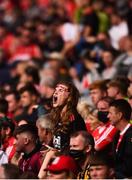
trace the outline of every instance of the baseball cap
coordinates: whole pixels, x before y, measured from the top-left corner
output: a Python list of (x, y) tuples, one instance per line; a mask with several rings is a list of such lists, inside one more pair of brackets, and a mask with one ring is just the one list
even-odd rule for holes
[(67, 155), (62, 155), (57, 157), (56, 157), (48, 167), (48, 168), (44, 170), (49, 171), (54, 171), (52, 172), (59, 171), (57, 172), (65, 170), (66, 171), (70, 171), (75, 174), (77, 173), (77, 168), (78, 170), (75, 160), (73, 158)]

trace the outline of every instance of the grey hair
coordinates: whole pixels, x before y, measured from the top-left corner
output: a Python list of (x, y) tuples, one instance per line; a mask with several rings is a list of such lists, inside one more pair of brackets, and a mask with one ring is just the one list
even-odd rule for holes
[(43, 128), (49, 131), (53, 132), (54, 128), (54, 122), (53, 122), (51, 114), (49, 113), (50, 114), (43, 115), (38, 118), (36, 124), (41, 126)]

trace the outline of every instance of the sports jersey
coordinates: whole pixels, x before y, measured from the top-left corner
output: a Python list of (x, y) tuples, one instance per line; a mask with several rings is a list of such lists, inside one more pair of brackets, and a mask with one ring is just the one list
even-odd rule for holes
[(41, 154), (36, 147), (31, 153), (27, 154), (25, 153), (20, 160), (18, 164), (18, 165), (21, 171), (22, 170), (24, 172), (28, 171), (32, 171), (34, 173), (38, 175), (42, 162), (41, 161)]
[(117, 129), (113, 126), (108, 122), (108, 123), (101, 125), (95, 129), (92, 133), (93, 136), (95, 141), (95, 149), (97, 150), (101, 150), (105, 148), (105, 147), (111, 143), (117, 130), (115, 130)]
[(58, 149), (63, 151), (63, 150), (69, 146), (70, 136), (73, 133), (77, 131), (84, 130), (86, 130), (86, 126), (84, 121), (81, 116), (77, 113), (75, 114), (73, 114), (69, 117), (70, 123), (66, 129), (64, 129), (63, 125), (60, 121), (57, 125), (53, 138), (53, 144), (54, 148)]

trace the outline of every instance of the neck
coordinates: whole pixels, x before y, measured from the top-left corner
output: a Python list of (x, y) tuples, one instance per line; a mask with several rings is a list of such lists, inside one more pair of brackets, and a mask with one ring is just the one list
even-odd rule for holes
[(116, 127), (120, 132), (124, 130), (124, 129), (128, 124), (129, 123), (125, 120), (121, 120), (119, 123), (119, 125), (118, 123)]
[(64, 106), (61, 112), (61, 116), (62, 118), (65, 114), (67, 107), (68, 106)]
[(50, 145), (52, 139), (52, 135), (48, 135), (45, 140), (44, 143), (44, 144), (49, 145)]
[(84, 161), (80, 164), (82, 169), (85, 169), (87, 167), (90, 157), (88, 154), (86, 158), (85, 160), (86, 161)]
[(32, 152), (35, 148), (35, 144), (30, 144), (25, 148), (25, 152), (23, 152), (28, 154)]
[(119, 93), (118, 93), (115, 99), (124, 99), (124, 96)]

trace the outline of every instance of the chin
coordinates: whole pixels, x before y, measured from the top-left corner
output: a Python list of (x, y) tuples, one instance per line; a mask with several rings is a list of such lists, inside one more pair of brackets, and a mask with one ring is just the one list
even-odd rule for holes
[(54, 109), (55, 108), (58, 107), (58, 104), (53, 104)]

